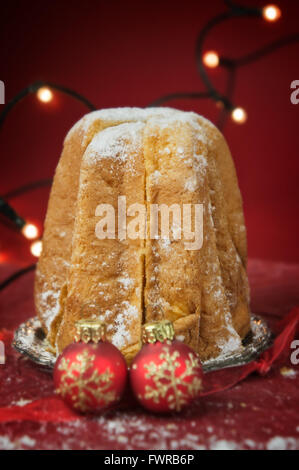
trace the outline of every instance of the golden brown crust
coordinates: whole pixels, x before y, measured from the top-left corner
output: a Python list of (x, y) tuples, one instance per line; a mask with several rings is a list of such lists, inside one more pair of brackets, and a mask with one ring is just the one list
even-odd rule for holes
[(174, 326), (176, 338), (182, 341), (196, 351), (198, 351), (199, 328), (200, 322), (200, 315), (192, 315), (187, 316), (183, 317), (175, 321)]
[[(43, 251), (38, 263), (35, 279), (35, 302), (36, 310), (51, 345), (55, 345), (57, 330), (62, 316), (61, 291), (65, 283), (71, 259), (73, 230), (76, 216), (76, 207), (79, 184), (80, 171), (83, 154), (96, 133), (103, 129), (117, 125), (122, 122), (128, 117), (127, 113), (109, 113), (101, 112), (94, 112), (85, 116), (73, 126), (66, 137), (62, 154), (56, 170), (49, 200), (47, 213), (45, 222)], [(139, 118), (138, 111), (129, 120), (133, 121)]]
[(210, 156), (210, 160), (214, 160), (217, 168), (222, 190), (223, 199), (226, 205), (226, 212), (230, 233), (245, 268), (247, 264), (247, 249), (246, 230), (243, 211), (243, 204), (234, 163), (228, 146), (224, 137), (221, 133), (212, 123), (201, 116), (197, 116), (205, 131), (207, 139), (208, 151)]
[(233, 322), (233, 326), (242, 339), (246, 336), (250, 329), (250, 317), (248, 313), (249, 295), (249, 288), (246, 271), (247, 257), (246, 231), (244, 221), (242, 201), (234, 165), (229, 149), (223, 136), (210, 122), (200, 117), (200, 122), (204, 127), (207, 135), (208, 149), (208, 163), (209, 183), (213, 222), (216, 236), (216, 245), (225, 292)]
[(65, 284), (72, 250), (71, 246), (76, 202), (79, 184), (79, 176), (82, 153), (82, 144), (83, 134), (80, 132), (75, 132), (65, 142), (64, 148), (58, 165), (56, 171), (49, 201), (47, 215), (45, 223), (43, 251), (38, 263), (35, 280), (35, 299), (36, 309), (40, 319), (51, 343), (55, 342), (55, 338), (51, 333), (51, 322), (56, 318), (59, 313), (60, 307), (60, 294), (62, 286)]
[[(86, 302), (97, 304), (108, 325), (109, 339), (120, 348), (129, 363), (140, 348), (142, 322), (165, 317), (173, 320), (176, 333), (205, 359), (239, 348), (243, 337), (247, 334), (250, 328), (248, 281), (246, 271), (247, 251), (242, 202), (233, 161), (223, 136), (211, 123), (198, 115), (160, 108), (148, 110), (120, 109), (98, 111), (86, 116), (73, 127), (66, 139), (62, 155), (55, 174), (45, 225), (43, 252), (38, 264), (35, 288), (36, 309), (52, 347), (57, 346), (60, 351), (73, 340), (74, 322), (80, 315), (80, 307)], [(133, 203), (160, 204), (177, 205), (203, 203), (203, 247), (199, 250), (185, 250), (184, 240), (150, 240), (100, 240), (95, 236), (96, 208), (99, 203), (110, 203), (116, 208), (118, 196), (127, 197), (127, 206)], [(126, 143), (116, 147), (117, 139), (122, 139)]]
[(63, 318), (58, 333), (58, 347), (60, 351), (71, 342), (74, 334), (74, 323), (80, 318), (81, 306), (89, 302), (100, 307), (91, 313), (107, 323), (107, 337), (122, 351), (136, 345), (138, 351), (141, 335), (142, 314), (143, 240), (120, 239), (100, 239), (95, 237), (95, 225), (99, 219), (96, 214), (97, 205), (110, 204), (117, 213), (119, 195), (125, 194), (127, 206), (135, 203), (144, 204), (144, 169), (142, 139), (143, 124), (129, 123), (107, 129), (97, 134), (92, 143), (85, 152), (81, 166), (80, 185), (77, 204), (77, 215), (74, 228), (71, 264), (67, 281), (67, 296)]
[[(188, 122), (184, 123), (177, 120), (158, 120), (154, 119), (148, 121), (145, 131), (144, 145), (146, 166), (146, 196), (149, 216), (151, 204), (165, 204), (169, 207), (176, 204), (182, 218), (184, 204), (197, 204), (203, 202), (206, 182), (206, 172), (205, 165), (206, 145), (197, 138), (199, 131)], [(150, 238), (149, 227), (146, 242), (146, 279), (144, 296), (146, 321), (153, 321), (164, 317), (174, 322), (175, 329), (178, 320), (181, 324), (182, 319), (191, 315), (199, 315), (201, 307), (201, 250), (185, 250), (186, 239), (175, 239), (177, 226), (171, 212), (169, 223), (171, 231), (169, 239), (164, 239), (160, 229), (158, 241)], [(202, 157), (202, 162), (198, 165), (194, 165), (194, 152)], [(192, 340), (196, 350), (198, 349), (198, 337)]]

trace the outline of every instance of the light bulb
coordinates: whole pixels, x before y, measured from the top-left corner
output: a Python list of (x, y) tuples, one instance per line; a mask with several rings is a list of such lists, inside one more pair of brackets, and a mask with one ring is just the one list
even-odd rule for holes
[(40, 256), (42, 252), (42, 241), (37, 240), (31, 244), (30, 250), (33, 256), (37, 257), (41, 257)]
[(44, 103), (46, 103), (50, 102), (53, 98), (53, 92), (47, 87), (42, 87), (37, 90), (37, 96), (40, 101)]
[(28, 239), (32, 239), (37, 238), (38, 234), (38, 228), (34, 225), (30, 223), (26, 223), (22, 230), (23, 235)]
[(214, 51), (207, 51), (203, 56), (203, 62), (207, 67), (212, 68), (216, 68), (219, 64), (219, 55)]
[(240, 124), (244, 123), (247, 119), (247, 115), (246, 111), (242, 108), (240, 107), (236, 107), (238, 108), (234, 108), (231, 114), (232, 119), (237, 123), (241, 123)]
[(276, 5), (270, 4), (272, 5), (266, 5), (262, 10), (262, 15), (265, 20), (271, 22), (277, 21), (281, 16), (281, 11)]

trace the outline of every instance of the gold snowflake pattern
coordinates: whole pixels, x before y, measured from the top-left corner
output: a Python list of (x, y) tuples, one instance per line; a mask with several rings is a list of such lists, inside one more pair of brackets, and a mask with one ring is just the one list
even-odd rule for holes
[[(166, 346), (158, 357), (164, 362), (159, 365), (152, 362), (144, 366), (148, 371), (145, 377), (148, 379), (152, 379), (154, 383), (154, 387), (147, 385), (145, 387), (145, 399), (153, 399), (154, 403), (159, 403), (161, 399), (166, 398), (171, 410), (180, 411), (184, 405), (188, 403), (189, 399), (197, 396), (202, 384), (200, 378), (195, 375), (195, 369), (200, 367), (199, 359), (193, 354), (189, 353), (189, 359), (186, 360), (186, 367), (184, 371), (180, 376), (176, 376), (176, 369), (182, 365), (177, 359), (181, 356), (178, 350), (171, 353)], [(184, 379), (192, 379), (188, 381)]]
[(76, 358), (77, 362), (70, 363), (69, 359), (62, 358), (58, 368), (62, 372), (61, 383), (57, 391), (63, 398), (70, 394), (74, 407), (79, 410), (84, 412), (93, 410), (93, 399), (98, 403), (103, 402), (104, 406), (108, 405), (116, 399), (115, 390), (108, 391), (114, 375), (107, 367), (106, 372), (100, 373), (94, 367), (95, 355), (90, 355), (90, 351), (84, 350), (83, 353), (78, 354)]

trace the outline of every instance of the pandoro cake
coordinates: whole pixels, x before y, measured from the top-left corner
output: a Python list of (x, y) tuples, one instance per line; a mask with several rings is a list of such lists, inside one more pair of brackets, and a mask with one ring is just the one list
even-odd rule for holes
[[(168, 108), (116, 108), (92, 112), (76, 123), (66, 136), (63, 151), (55, 173), (45, 223), (42, 253), (37, 266), (35, 282), (35, 301), (36, 309), (51, 348), (58, 353), (73, 341), (76, 321), (83, 317), (100, 319), (106, 322), (108, 340), (120, 349), (129, 363), (141, 347), (141, 330), (144, 323), (165, 318), (173, 322), (177, 338), (189, 345), (205, 360), (237, 350), (250, 330), (249, 293), (246, 269), (247, 257), (246, 236), (241, 197), (233, 161), (224, 137), (211, 122), (196, 114)], [(170, 237), (152, 236), (150, 216), (152, 207), (194, 207), (200, 204), (202, 208), (202, 243), (200, 249), (186, 249), (186, 240), (177, 236), (181, 228), (176, 225), (170, 213)], [(126, 202), (126, 225), (133, 223), (136, 216), (135, 208), (144, 207), (146, 220), (143, 237), (129, 237), (116, 214), (115, 229), (116, 237), (99, 238), (96, 232), (104, 212), (98, 208), (108, 205), (118, 212), (120, 200)]]

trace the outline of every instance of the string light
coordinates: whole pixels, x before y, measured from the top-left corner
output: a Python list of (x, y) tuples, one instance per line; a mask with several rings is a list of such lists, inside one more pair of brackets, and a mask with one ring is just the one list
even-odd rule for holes
[(38, 240), (31, 244), (30, 250), (33, 256), (38, 257), (36, 258), (40, 257), (40, 256), (42, 252), (42, 241)]
[(232, 110), (231, 115), (232, 119), (237, 123), (241, 124), (245, 123), (247, 119), (247, 115), (246, 111), (242, 108), (241, 107), (237, 107)]
[(281, 10), (275, 5), (266, 5), (262, 10), (262, 15), (265, 20), (271, 22), (277, 21), (281, 16)]
[(53, 92), (47, 87), (42, 87), (37, 90), (37, 96), (40, 101), (44, 103), (49, 103), (53, 98)]
[(30, 240), (37, 238), (38, 234), (38, 229), (35, 225), (30, 223), (26, 223), (24, 227), (22, 228), (22, 232), (25, 237)]
[(203, 62), (207, 67), (212, 68), (216, 68), (219, 64), (219, 55), (214, 51), (207, 51), (203, 56)]

